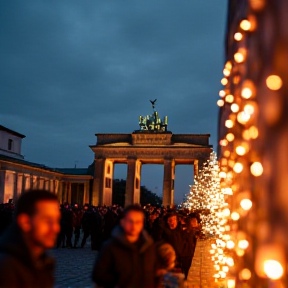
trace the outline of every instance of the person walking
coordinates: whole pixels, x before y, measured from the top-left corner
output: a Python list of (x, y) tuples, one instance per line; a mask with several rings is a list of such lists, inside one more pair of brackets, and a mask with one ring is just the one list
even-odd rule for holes
[(56, 242), (58, 234), (60, 230), (60, 219), (61, 215), (59, 209), (59, 203), (56, 195), (44, 190), (30, 190), (21, 195), (16, 205), (15, 218), (12, 224), (3, 235), (0, 241), (0, 288), (50, 288), (54, 287), (54, 260), (46, 255), (46, 250), (53, 248)]
[(108, 241), (103, 244), (95, 263), (92, 274), (92, 279), (98, 286), (106, 288), (110, 287), (127, 288), (152, 288), (156, 286), (156, 274), (157, 264), (156, 247), (154, 244), (152, 239), (144, 229), (144, 213), (142, 208), (137, 205), (129, 205), (123, 212), (123, 217), (120, 221), (120, 225), (115, 227), (112, 232), (112, 236)]

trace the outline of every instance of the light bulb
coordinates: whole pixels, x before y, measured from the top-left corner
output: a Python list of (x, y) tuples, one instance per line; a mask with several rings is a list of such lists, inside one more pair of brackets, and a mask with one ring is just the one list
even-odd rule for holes
[(271, 75), (267, 77), (266, 82), (267, 87), (272, 90), (279, 90), (282, 86), (283, 83), (281, 78), (277, 75)]
[(250, 120), (251, 116), (243, 111), (241, 113), (240, 111), (237, 115), (237, 121), (241, 124), (245, 124)]
[(252, 175), (256, 177), (258, 177), (262, 175), (263, 173), (263, 167), (261, 163), (259, 162), (255, 162), (251, 165), (250, 170)]
[(236, 254), (240, 257), (244, 256), (245, 252), (244, 250), (240, 249), (236, 249)]
[(229, 265), (230, 267), (234, 266), (234, 262), (233, 258), (229, 257), (229, 259), (228, 257), (226, 261), (227, 265)]
[(240, 32), (238, 32), (234, 34), (234, 39), (237, 41), (241, 41), (243, 38), (243, 34)]
[(242, 156), (246, 154), (246, 150), (244, 146), (239, 145), (239, 146), (236, 147), (236, 153), (240, 156)]
[(238, 246), (239, 248), (244, 250), (248, 248), (249, 244), (250, 243), (246, 240), (241, 240), (238, 242)]
[(235, 243), (231, 240), (227, 241), (226, 247), (229, 249), (233, 249), (235, 247)]
[(229, 119), (230, 120), (226, 120), (225, 122), (225, 126), (228, 128), (232, 128), (234, 125), (233, 121)]
[(244, 168), (242, 163), (237, 162), (237, 163), (234, 164), (233, 170), (237, 173), (241, 173), (243, 171), (243, 167)]
[(254, 126), (251, 126), (249, 129), (249, 136), (253, 139), (257, 139), (259, 134), (258, 128)]
[(223, 107), (225, 103), (224, 100), (220, 99), (217, 101), (217, 105), (220, 107)]
[(251, 89), (248, 87), (244, 87), (246, 88), (243, 88), (241, 92), (241, 96), (246, 99), (247, 99), (251, 98), (252, 94), (253, 94)]
[(230, 94), (228, 94), (225, 98), (226, 102), (231, 103), (233, 103), (234, 99), (234, 96)]
[(283, 275), (284, 270), (282, 266), (278, 261), (274, 260), (266, 260), (264, 263), (264, 271), (268, 278), (275, 280), (280, 279)]
[(230, 209), (229, 208), (225, 208), (222, 212), (223, 216), (228, 217), (230, 214)]
[(233, 133), (229, 133), (226, 135), (226, 139), (230, 142), (232, 142), (235, 138), (235, 137)]
[(219, 96), (222, 97), (223, 97), (227, 94), (226, 93), (224, 90), (220, 90), (219, 92)]
[(241, 29), (245, 30), (243, 31), (248, 31), (250, 30), (252, 26), (249, 20), (245, 19), (241, 21), (240, 25)]
[(245, 268), (246, 269), (241, 270), (239, 274), (239, 276), (240, 280), (244, 280), (246, 281), (250, 279), (252, 274), (251, 275), (251, 271), (249, 269)]
[(221, 80), (221, 84), (224, 86), (228, 84), (228, 79), (226, 78), (222, 78)]
[(228, 77), (230, 74), (231, 73), (229, 69), (225, 68), (224, 68), (223, 72), (224, 76)]
[(219, 177), (222, 178), (226, 178), (226, 172), (222, 171), (219, 173)]
[(252, 115), (253, 114), (255, 110), (253, 105), (249, 104), (246, 104), (244, 107), (244, 112), (249, 115)]
[(237, 63), (241, 63), (244, 62), (245, 58), (243, 54), (240, 52), (236, 52), (234, 55), (234, 59)]
[(249, 199), (243, 199), (242, 201), (241, 199), (240, 205), (243, 209), (247, 211), (251, 209), (252, 205), (253, 205), (251, 200)]
[(237, 113), (239, 110), (239, 105), (235, 103), (234, 102), (231, 106), (231, 111), (235, 113)]
[(240, 217), (239, 213), (235, 212), (234, 211), (231, 215), (231, 219), (235, 221), (237, 221), (241, 218)]

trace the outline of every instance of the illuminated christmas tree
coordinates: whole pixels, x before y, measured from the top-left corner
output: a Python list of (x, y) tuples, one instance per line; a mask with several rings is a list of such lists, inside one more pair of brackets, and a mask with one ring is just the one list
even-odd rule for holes
[(221, 187), (220, 183), (221, 179), (219, 176), (219, 169), (216, 152), (212, 152), (208, 160), (204, 164), (203, 168), (194, 178), (194, 184), (190, 186), (190, 193), (186, 197), (185, 201), (181, 206), (185, 209), (189, 209), (189, 213), (196, 213), (200, 214), (201, 218), (202, 238), (211, 240), (211, 260), (214, 262), (215, 272), (214, 278), (218, 279), (224, 279), (229, 268), (227, 263), (232, 260), (225, 255), (228, 237), (226, 234), (226, 230), (228, 226), (226, 217), (229, 216), (230, 212), (225, 203), (225, 191)]

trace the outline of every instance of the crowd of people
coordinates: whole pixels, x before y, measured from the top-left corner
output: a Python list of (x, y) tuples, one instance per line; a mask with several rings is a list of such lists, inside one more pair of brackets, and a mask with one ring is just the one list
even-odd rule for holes
[[(162, 287), (153, 285), (148, 275), (152, 273), (154, 262), (157, 267), (158, 278), (168, 277), (167, 271), (171, 270), (181, 272), (187, 277), (194, 253), (197, 239), (201, 235), (200, 219), (198, 214), (190, 214), (186, 211), (178, 211), (174, 208), (154, 207), (150, 205), (143, 206), (133, 205), (125, 208), (115, 205), (110, 207), (104, 206), (93, 206), (86, 204), (82, 207), (76, 204), (72, 205), (67, 204), (57, 205), (58, 209), (54, 216), (50, 215), (50, 223), (42, 224), (41, 229), (46, 230), (42, 227), (47, 226), (46, 239), (40, 239), (45, 243), (51, 238), (49, 245), (43, 244), (42, 247), (49, 248), (55, 247), (60, 248), (83, 248), (88, 237), (91, 236), (91, 249), (100, 251), (92, 273), (93, 281), (101, 287)], [(31, 207), (32, 203), (37, 204), (33, 198), (41, 202), (54, 202), (58, 200), (45, 192), (42, 200), (36, 197), (35, 191), (29, 191), (33, 194), (28, 200), (24, 198), (24, 204), (21, 204), (21, 198), (15, 209), (13, 203), (0, 205), (0, 236), (10, 226), (16, 225), (22, 232), (27, 230), (28, 218), (34, 217), (35, 207)], [(0, 268), (3, 267), (1, 263), (4, 246), (0, 240)], [(55, 227), (58, 218), (58, 231)], [(44, 213), (43, 207), (39, 212)], [(8, 246), (10, 251), (11, 239)], [(0, 285), (2, 280), (0, 272)], [(56, 237), (54, 242), (52, 241), (54, 236)], [(19, 287), (25, 287), (22, 283)], [(29, 216), (23, 218), (23, 215)]]

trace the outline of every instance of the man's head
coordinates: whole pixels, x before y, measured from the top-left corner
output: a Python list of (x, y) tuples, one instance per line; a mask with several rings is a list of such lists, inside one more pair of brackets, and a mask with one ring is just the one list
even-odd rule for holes
[(178, 222), (178, 218), (176, 214), (177, 213), (172, 213), (174, 212), (170, 213), (167, 216), (167, 223), (170, 229), (173, 230), (177, 228)]
[(126, 207), (123, 212), (123, 216), (120, 223), (126, 235), (135, 237), (140, 235), (143, 229), (144, 225), (144, 212), (140, 205), (136, 205), (135, 204)]
[(60, 218), (59, 203), (56, 195), (44, 190), (29, 190), (20, 196), (17, 202), (15, 214), (17, 223), (20, 228), (29, 242), (38, 247), (43, 249), (47, 249), (52, 248), (55, 244), (58, 234), (60, 230)]

